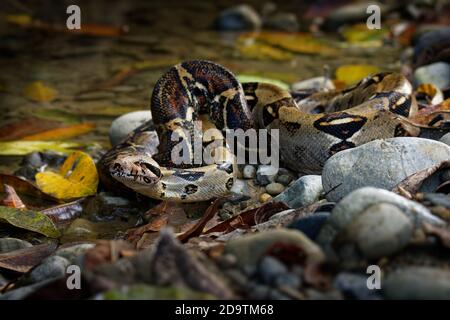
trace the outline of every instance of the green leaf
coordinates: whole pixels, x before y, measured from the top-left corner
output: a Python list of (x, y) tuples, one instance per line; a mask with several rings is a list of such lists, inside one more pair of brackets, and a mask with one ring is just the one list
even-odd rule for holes
[(82, 146), (81, 144), (72, 142), (52, 141), (9, 141), (7, 142), (0, 142), (0, 156), (18, 156), (25, 155), (32, 152), (37, 151), (41, 151), (50, 150), (65, 153), (69, 153)]
[(25, 210), (1, 206), (0, 209), (0, 221), (8, 223), (16, 227), (36, 232), (44, 235), (51, 238), (57, 238), (61, 235), (59, 231), (48, 216), (39, 212), (29, 210)]

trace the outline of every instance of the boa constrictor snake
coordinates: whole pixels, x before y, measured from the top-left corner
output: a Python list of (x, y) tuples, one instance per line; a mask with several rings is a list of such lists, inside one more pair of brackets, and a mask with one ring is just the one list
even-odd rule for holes
[[(285, 165), (295, 171), (305, 173), (319, 173), (327, 159), (336, 152), (364, 144), (375, 139), (417, 134), (406, 120), (418, 110), (412, 94), (412, 86), (403, 75), (392, 73), (382, 73), (364, 79), (353, 87), (342, 91), (318, 92), (296, 99), (287, 91), (273, 85), (260, 83), (240, 84), (232, 73), (216, 63), (205, 61), (189, 61), (174, 66), (157, 81), (151, 99), (152, 122), (146, 123), (135, 130), (121, 143), (106, 153), (99, 162), (99, 171), (102, 182), (113, 189), (130, 190), (155, 199), (191, 202), (208, 200), (228, 193), (236, 176), (236, 167), (234, 155), (225, 144), (214, 149), (220, 160), (217, 164), (197, 165), (176, 164), (172, 161), (171, 152), (178, 140), (171, 137), (176, 134), (191, 142), (202, 131), (197, 129), (198, 119), (212, 124), (221, 131), (239, 128), (245, 130), (252, 128), (279, 129), (279, 152)], [(215, 139), (203, 137), (203, 148)], [(191, 144), (187, 143), (189, 156), (193, 156)]]

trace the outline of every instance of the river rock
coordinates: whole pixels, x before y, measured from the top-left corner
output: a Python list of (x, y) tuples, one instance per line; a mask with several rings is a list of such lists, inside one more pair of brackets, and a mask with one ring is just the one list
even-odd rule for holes
[(250, 189), (247, 182), (245, 180), (239, 179), (235, 179), (234, 183), (230, 190), (230, 191), (233, 195), (233, 200), (237, 201), (238, 200), (243, 200), (251, 198), (251, 194)]
[(243, 170), (243, 177), (246, 179), (251, 179), (255, 178), (256, 174), (256, 168), (254, 166), (250, 165), (246, 165)]
[(444, 143), (450, 146), (450, 133), (447, 133), (441, 137), (439, 141)]
[(300, 178), (296, 181), (289, 187), (283, 192), (274, 198), (275, 201), (281, 201), (286, 203), (292, 208), (298, 208), (306, 206), (318, 201), (323, 191), (322, 184), (322, 180), (321, 176), (317, 175), (307, 175)]
[(259, 274), (266, 284), (273, 284), (276, 278), (281, 275), (286, 274), (288, 271), (287, 267), (279, 260), (274, 257), (270, 256), (265, 256), (260, 263), (258, 270)]
[(442, 89), (446, 88), (450, 86), (450, 64), (445, 62), (435, 62), (435, 63), (419, 67), (414, 72), (414, 82), (415, 86), (426, 83), (430, 83), (434, 84), (438, 88)]
[(368, 275), (346, 272), (340, 272), (336, 277), (333, 282), (334, 287), (336, 287), (345, 297), (349, 299), (366, 300), (378, 300), (382, 299), (380, 292), (382, 290), (370, 289), (367, 287), (367, 283)]
[(431, 267), (425, 267), (411, 266), (398, 269), (388, 274), (382, 285), (384, 297), (388, 299), (397, 299), (406, 300), (417, 299), (421, 300), (426, 299), (450, 299), (450, 271)]
[(121, 142), (125, 139), (128, 134), (141, 125), (148, 121), (152, 119), (151, 111), (138, 111), (127, 113), (115, 119), (112, 123), (110, 128), (109, 135), (110, 141), (113, 146)]
[(258, 29), (262, 26), (262, 22), (260, 17), (258, 13), (250, 6), (246, 4), (241, 4), (227, 9), (221, 12), (216, 19), (214, 23), (215, 28), (222, 31), (236, 31), (253, 30)]
[(423, 33), (418, 39), (414, 47), (413, 63), (415, 68), (424, 65), (429, 65), (436, 62), (449, 61), (450, 55), (450, 27), (446, 26), (435, 30)]
[(37, 267), (32, 270), (29, 276), (32, 283), (37, 283), (49, 279), (62, 277), (66, 275), (66, 268), (70, 265), (70, 261), (64, 258), (59, 256), (55, 255), (48, 257), (41, 262)]
[(312, 240), (316, 238), (321, 228), (331, 213), (327, 212), (317, 212), (311, 215), (303, 217), (291, 223), (288, 227), (302, 232)]
[(266, 192), (271, 195), (274, 196), (275, 196), (281, 193), (286, 188), (282, 185), (284, 184), (274, 182), (269, 184), (266, 187)]
[(278, 172), (278, 168), (270, 165), (260, 165), (257, 170), (256, 177), (256, 179), (259, 185), (264, 186), (268, 185), (270, 183), (275, 181)]
[(4, 237), (6, 238), (0, 238), (0, 254), (22, 249), (32, 247), (32, 244), (26, 241), (20, 239), (12, 238)]
[(334, 84), (333, 83), (329, 78), (321, 76), (322, 77), (316, 77), (297, 82), (291, 85), (291, 91), (300, 91), (309, 90), (311, 89), (315, 91), (322, 90), (334, 90), (335, 88)]
[(354, 3), (347, 5), (342, 6), (335, 10), (331, 12), (328, 16), (325, 21), (324, 26), (327, 30), (335, 30), (339, 27), (345, 24), (366, 23), (368, 16), (367, 11), (368, 5), (377, 5), (380, 9), (380, 13), (382, 17), (388, 11), (389, 7), (378, 2), (362, 2), (360, 3)]
[(337, 202), (352, 191), (362, 187), (369, 186), (391, 190), (399, 183), (407, 177), (419, 171), (434, 165), (450, 158), (450, 147), (441, 142), (423, 138), (401, 137), (385, 139), (376, 140), (357, 147), (339, 152), (327, 160), (324, 166), (322, 174), (323, 185), (327, 200)]
[(364, 212), (369, 207), (381, 203), (388, 203), (397, 207), (410, 219), (414, 227), (420, 227), (423, 221), (436, 225), (442, 226), (446, 223), (439, 218), (431, 214), (427, 208), (416, 202), (407, 199), (390, 191), (369, 187), (364, 187), (352, 192), (340, 201), (334, 208), (331, 214), (320, 231), (317, 237), (316, 242), (320, 244), (325, 253), (330, 257), (334, 257), (332, 245), (337, 235), (353, 222), (355, 218)]
[(298, 246), (305, 252), (306, 258), (308, 261), (320, 263), (324, 260), (324, 256), (320, 248), (302, 233), (294, 230), (279, 229), (277, 230), (271, 230), (259, 233), (245, 235), (228, 241), (225, 246), (225, 253), (231, 253), (237, 257), (238, 266), (243, 269), (247, 266), (257, 266), (260, 261), (270, 247), (277, 243), (289, 244)]
[(287, 13), (281, 12), (279, 13), (272, 14), (267, 17), (264, 22), (264, 27), (270, 29), (291, 32), (297, 32), (299, 28), (299, 23), (297, 17), (294, 13)]
[(380, 203), (368, 207), (358, 216), (343, 230), (338, 235), (339, 243), (334, 245), (336, 251), (343, 251), (339, 254), (344, 261), (357, 260), (361, 258), (375, 259), (390, 255), (399, 251), (407, 245), (412, 237), (413, 229), (413, 225), (410, 219), (396, 206), (388, 203)]

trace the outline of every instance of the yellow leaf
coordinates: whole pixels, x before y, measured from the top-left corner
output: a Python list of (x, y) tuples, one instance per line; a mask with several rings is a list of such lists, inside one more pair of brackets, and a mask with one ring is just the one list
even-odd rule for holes
[(389, 31), (388, 29), (373, 29), (371, 30), (367, 28), (366, 24), (357, 24), (344, 28), (343, 35), (346, 41), (350, 43), (355, 44), (366, 46), (381, 46), (384, 38), (388, 35)]
[(362, 65), (355, 64), (353, 65), (344, 65), (339, 67), (336, 71), (336, 80), (344, 82), (347, 85), (351, 85), (355, 84), (364, 78), (372, 74), (380, 72), (380, 70), (377, 66), (360, 64)]
[(25, 136), (21, 140), (33, 141), (40, 140), (51, 140), (55, 137), (61, 140), (70, 138), (84, 134), (90, 132), (94, 129), (95, 125), (86, 123), (87, 124), (79, 124), (66, 127), (53, 129), (42, 132), (36, 134)]
[(32, 22), (32, 18), (30, 15), (22, 14), (19, 14), (15, 15), (7, 15), (6, 20), (9, 23), (18, 25), (23, 26), (27, 26), (31, 24)]
[(24, 94), (28, 99), (39, 102), (49, 102), (55, 99), (57, 92), (56, 90), (50, 87), (45, 86), (41, 81), (37, 81), (30, 84), (25, 88), (24, 93)]
[[(294, 33), (272, 32), (261, 32), (254, 39), (257, 41), (263, 42), (267, 44), (288, 50), (295, 53), (308, 54), (318, 54), (324, 56), (332, 56), (337, 53), (337, 49), (321, 41), (309, 34), (305, 33)], [(247, 38), (255, 37), (254, 34), (246, 34), (239, 40), (243, 41)]]
[(270, 59), (278, 61), (286, 61), (292, 59), (292, 54), (283, 50), (276, 48), (272, 46), (261, 43), (254, 43), (250, 44), (240, 43), (238, 46), (239, 51), (244, 57), (252, 59), (256, 59), (261, 60)]
[(36, 174), (36, 183), (40, 190), (59, 199), (66, 200), (92, 195), (96, 193), (98, 184), (98, 175), (95, 164), (90, 156), (80, 151), (75, 151), (65, 160), (58, 173), (52, 172), (41, 172)]
[(30, 141), (15, 140), (11, 141), (5, 142), (0, 142), (0, 156), (25, 155), (31, 152), (38, 151), (45, 151), (50, 150), (63, 153), (68, 153), (74, 150), (72, 149), (81, 148), (82, 144), (72, 142), (54, 141)]

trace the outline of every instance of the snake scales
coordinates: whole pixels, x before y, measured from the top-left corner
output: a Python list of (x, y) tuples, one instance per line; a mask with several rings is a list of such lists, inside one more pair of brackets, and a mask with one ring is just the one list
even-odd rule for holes
[[(221, 131), (240, 128), (244, 130), (254, 128), (279, 129), (279, 152), (285, 165), (296, 171), (306, 173), (319, 173), (326, 160), (334, 153), (363, 144), (376, 139), (417, 134), (405, 119), (414, 114), (417, 110), (410, 83), (402, 75), (394, 73), (382, 73), (364, 79), (354, 87), (341, 91), (317, 92), (295, 101), (290, 93), (273, 85), (260, 83), (240, 84), (232, 73), (220, 65), (206, 61), (188, 61), (172, 67), (156, 83), (151, 100), (153, 123), (147, 123), (134, 130), (124, 141), (107, 152), (99, 162), (100, 178), (106, 186), (133, 191), (157, 199), (169, 199), (182, 202), (190, 202), (208, 200), (228, 193), (236, 176), (235, 158), (225, 143), (217, 144), (212, 150), (220, 161), (215, 164), (204, 164), (190, 165), (175, 163), (170, 155), (179, 139), (173, 139), (174, 135), (184, 137), (189, 157), (194, 157), (192, 141), (203, 131), (197, 127), (200, 119), (208, 126), (214, 126)], [(203, 148), (215, 142), (203, 136)], [(216, 135), (217, 142), (224, 138)]]

